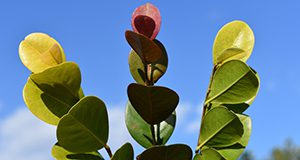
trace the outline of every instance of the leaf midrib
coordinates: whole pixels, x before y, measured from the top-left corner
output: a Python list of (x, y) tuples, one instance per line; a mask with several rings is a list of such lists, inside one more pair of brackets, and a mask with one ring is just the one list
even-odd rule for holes
[(221, 129), (216, 130), (215, 134), (213, 134), (207, 138), (204, 142), (199, 145), (200, 146), (196, 148), (200, 148), (215, 136), (223, 129), (225, 128), (223, 127), (225, 127), (233, 121), (236, 117), (232, 119), (227, 123), (224, 123), (226, 124), (221, 127), (219, 128)]
[(207, 104), (213, 100), (220, 96), (227, 91), (232, 87), (239, 81), (243, 78), (246, 76), (244, 75), (246, 75), (251, 71), (249, 70), (243, 74), (236, 80), (223, 90), (218, 94), (217, 94), (206, 101), (205, 104)]
[(105, 144), (102, 140), (97, 137), (93, 132), (88, 129), (90, 128), (88, 128), (84, 125), (78, 120), (77, 121), (76, 117), (71, 114), (68, 115), (73, 118), (81, 127), (82, 128), (86, 131), (93, 137), (102, 145), (104, 146)]

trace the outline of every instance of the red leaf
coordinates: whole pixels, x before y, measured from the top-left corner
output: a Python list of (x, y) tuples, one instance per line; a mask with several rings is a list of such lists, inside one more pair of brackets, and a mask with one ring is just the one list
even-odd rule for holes
[(161, 23), (161, 18), (159, 10), (153, 5), (151, 3), (147, 3), (137, 8), (136, 8), (132, 16), (132, 22), (131, 20), (132, 26), (132, 27), (134, 31), (144, 35), (152, 40), (156, 37), (160, 29)]

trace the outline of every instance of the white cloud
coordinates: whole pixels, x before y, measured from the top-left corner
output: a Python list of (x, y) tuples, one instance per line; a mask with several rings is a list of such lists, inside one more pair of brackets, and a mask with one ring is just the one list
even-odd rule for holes
[(52, 146), (55, 142), (55, 128), (45, 123), (40, 121), (31, 114), (25, 106), (16, 110), (12, 115), (5, 119), (0, 121), (0, 155), (1, 159), (6, 160), (24, 159), (25, 160), (50, 160), (51, 154), (51, 150)]

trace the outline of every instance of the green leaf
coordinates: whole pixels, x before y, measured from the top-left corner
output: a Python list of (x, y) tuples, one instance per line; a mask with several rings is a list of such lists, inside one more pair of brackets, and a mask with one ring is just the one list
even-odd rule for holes
[[(153, 141), (151, 132), (150, 125), (142, 119), (142, 118), (135, 110), (130, 103), (129, 101), (127, 104), (125, 116), (125, 120), (127, 128), (132, 137), (142, 146), (145, 148), (148, 148), (152, 146), (152, 141)], [(156, 142), (157, 140), (158, 144), (162, 145), (166, 144), (173, 132), (175, 127), (176, 119), (176, 112), (174, 111), (170, 116), (159, 124), (160, 133), (158, 138), (157, 136), (156, 138)], [(157, 129), (157, 128), (158, 127), (154, 128)]]
[(217, 148), (218, 153), (223, 156), (226, 160), (234, 160), (238, 159), (243, 152), (248, 143), (248, 142), (250, 138), (252, 127), (251, 122), (251, 118), (246, 115), (238, 114), (237, 115), (241, 121), (243, 125), (244, 131), (244, 133), (241, 139), (235, 144), (229, 147), (223, 148)]
[(63, 116), (59, 122), (57, 129), (57, 135), (58, 143), (66, 149), (73, 152), (88, 152), (98, 150), (102, 148), (106, 145), (108, 138), (108, 118), (107, 111), (105, 105), (101, 100), (96, 97), (92, 96), (88, 96), (83, 98), (76, 104), (72, 108), (69, 113)]
[(140, 84), (145, 84), (146, 80), (146, 77), (148, 77), (148, 79), (156, 83), (164, 74), (166, 72), (168, 64), (168, 56), (166, 51), (163, 45), (158, 40), (154, 40), (155, 43), (161, 48), (162, 52), (162, 54), (160, 58), (155, 62), (151, 63), (151, 72), (148, 72), (148, 75), (146, 75), (144, 65), (141, 59), (137, 53), (133, 50), (132, 49), (129, 55), (129, 65), (131, 74), (135, 81)]
[(241, 21), (232, 21), (221, 28), (216, 37), (214, 42), (213, 51), (213, 61), (214, 65), (220, 64), (227, 61), (231, 60), (236, 59), (246, 62), (247, 60), (250, 56), (252, 52), (254, 45), (254, 35), (252, 30), (251, 29), (245, 22)]
[(128, 90), (127, 91), (129, 99), (132, 105), (140, 116), (148, 123), (154, 125), (152, 124), (157, 124), (168, 118), (170, 116), (177, 106), (179, 101), (179, 97), (176, 92), (168, 88), (159, 86), (152, 86), (150, 87), (138, 84), (133, 83), (128, 86)]
[(162, 51), (161, 49), (156, 43), (145, 36), (141, 34), (131, 31), (127, 31), (126, 30), (125, 35), (127, 41), (135, 52), (137, 53), (145, 64), (150, 64), (157, 61), (161, 57), (162, 53)]
[(237, 115), (230, 111), (225, 107), (215, 107), (208, 111), (206, 115), (204, 116), (200, 133), (200, 135), (197, 149), (201, 149), (204, 145), (210, 147), (225, 147), (230, 146), (234, 144), (240, 140), (244, 132), (243, 127), (243, 126)]
[(134, 158), (134, 153), (132, 145), (129, 143), (127, 143), (125, 144), (118, 149), (111, 159), (112, 160), (133, 160)]
[(80, 88), (81, 78), (80, 70), (76, 64), (72, 62), (65, 62), (61, 64), (51, 68), (49, 68), (42, 72), (41, 73), (33, 74), (29, 77), (27, 82), (23, 90), (23, 96), (25, 103), (31, 112), (36, 116), (47, 123), (57, 125), (60, 117), (67, 113), (74, 104), (78, 102), (79, 99), (78, 94)]
[(192, 151), (190, 147), (184, 144), (173, 144), (175, 145), (163, 146), (155, 146), (150, 148), (146, 150), (138, 156), (137, 160), (191, 160), (192, 158)]
[(226, 160), (228, 159), (224, 159), (217, 151), (213, 149), (208, 148), (203, 150), (202, 149), (201, 154), (197, 154), (195, 155), (193, 160)]
[(50, 67), (54, 66), (63, 62), (66, 60), (64, 52), (62, 48), (58, 42), (54, 39), (48, 35), (43, 33), (33, 33), (29, 35), (20, 43), (19, 48), (19, 55), (22, 62), (28, 69), (34, 73), (42, 72), (44, 70)]
[(101, 155), (101, 154), (96, 151), (92, 152), (82, 153), (75, 153), (68, 151), (61, 146), (57, 143), (53, 146), (52, 151), (52, 156), (57, 160), (70, 160), (74, 159), (79, 160), (104, 160), (104, 159)]
[(227, 62), (226, 62), (217, 69), (212, 81), (211, 88), (210, 92), (205, 103), (208, 104), (209, 102), (223, 104), (233, 104), (244, 103), (250, 100), (257, 95), (259, 87), (259, 80), (256, 75), (251, 69), (251, 68), (241, 61), (237, 60), (232, 60)]

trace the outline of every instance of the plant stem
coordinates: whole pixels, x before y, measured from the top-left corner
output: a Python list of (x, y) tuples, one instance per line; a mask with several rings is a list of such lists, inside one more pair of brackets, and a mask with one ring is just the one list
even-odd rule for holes
[(155, 132), (154, 125), (150, 125), (152, 138), (152, 144), (155, 145), (157, 144), (155, 136)]
[(214, 65), (212, 73), (210, 77), (210, 79), (209, 86), (206, 93), (205, 100), (203, 107), (201, 121), (199, 135), (197, 145), (197, 149), (196, 147), (195, 153), (197, 154), (201, 148), (201, 146), (199, 146), (199, 140), (201, 135), (200, 135), (202, 128), (203, 120), (207, 110), (207, 106), (206, 101), (211, 90), (212, 81), (214, 76), (215, 72), (216, 71), (218, 66), (216, 65)]
[(106, 143), (105, 148), (105, 149), (108, 154), (111, 159), (112, 157), (113, 156), (110, 148)]

